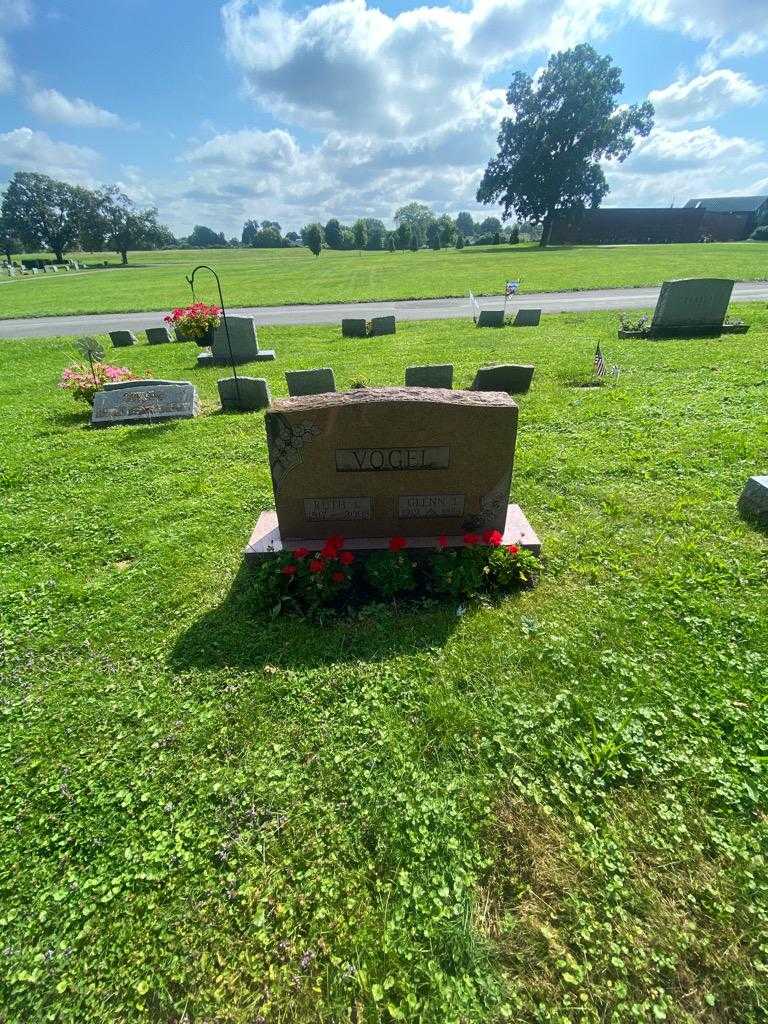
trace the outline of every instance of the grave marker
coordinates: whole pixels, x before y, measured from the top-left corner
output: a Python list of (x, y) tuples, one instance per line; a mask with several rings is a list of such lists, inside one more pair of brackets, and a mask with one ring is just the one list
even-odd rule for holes
[[(258, 346), (255, 319), (248, 317), (227, 316), (226, 321), (229, 331), (229, 344), (227, 340), (227, 334), (223, 320), (215, 330), (210, 352), (200, 352), (197, 360), (198, 366), (229, 365), (233, 362), (237, 365), (253, 361), (264, 361), (276, 359), (274, 350), (260, 350)], [(232, 354), (230, 358), (229, 345), (231, 345)]]
[(109, 332), (110, 339), (114, 347), (125, 347), (133, 345), (137, 343), (137, 340), (135, 336), (132, 332), (124, 330), (115, 331)]
[(395, 335), (396, 331), (396, 319), (394, 315), (373, 317), (371, 323), (371, 336)]
[(515, 318), (513, 322), (513, 326), (518, 327), (536, 327), (540, 324), (542, 309), (521, 309), (517, 310)]
[(755, 519), (762, 527), (768, 527), (768, 475), (749, 477), (738, 503), (739, 510), (745, 517)]
[(504, 392), (511, 394), (527, 392), (530, 388), (534, 372), (534, 365), (505, 364), (491, 367), (483, 367), (478, 369), (471, 390), (485, 392)]
[(147, 328), (145, 332), (146, 333), (147, 341), (149, 345), (170, 343), (174, 340), (167, 327), (155, 327), (153, 328)]
[(140, 381), (127, 381), (108, 384), (95, 394), (91, 425), (98, 426), (157, 422), (175, 419), (187, 419), (197, 416), (201, 410), (196, 388), (189, 382), (181, 381), (144, 380)]
[(351, 337), (362, 338), (366, 337), (367, 323), (365, 319), (355, 318), (346, 318), (341, 320), (342, 334), (343, 337)]
[(477, 327), (492, 327), (497, 328), (504, 327), (505, 318), (504, 309), (500, 310), (480, 310), (477, 320)]
[(290, 371), (286, 371), (285, 375), (288, 387), (289, 396), (293, 397), (327, 393), (335, 392), (336, 388), (334, 374), (331, 368)]
[(238, 376), (237, 380), (233, 377), (218, 380), (218, 388), (222, 410), (227, 411), (256, 411), (268, 407), (272, 401), (267, 380), (248, 376)]
[(435, 364), (434, 365), (416, 366), (407, 367), (405, 373), (405, 383), (407, 387), (436, 388), (451, 389), (453, 384), (453, 364)]
[(459, 545), (466, 531), (497, 529), (505, 534), (505, 543), (522, 543), (538, 552), (538, 541), (518, 506), (508, 506), (519, 409), (508, 395), (414, 388), (380, 388), (274, 401), (265, 418), (276, 511), (262, 514), (246, 553), (249, 558), (258, 558), (284, 546), (313, 545), (332, 535), (344, 534), (347, 546), (364, 550), (387, 547), (387, 538), (402, 534), (417, 547), (436, 547), (439, 534), (448, 535), (450, 544)]

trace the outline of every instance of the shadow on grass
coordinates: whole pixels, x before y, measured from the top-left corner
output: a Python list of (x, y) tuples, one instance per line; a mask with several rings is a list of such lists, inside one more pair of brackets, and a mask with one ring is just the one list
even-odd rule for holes
[(321, 623), (291, 616), (271, 619), (258, 609), (253, 576), (244, 564), (236, 576), (224, 601), (199, 619), (179, 638), (170, 655), (169, 664), (173, 669), (262, 668), (267, 665), (307, 669), (345, 663), (382, 661), (398, 655), (411, 655), (444, 647), (457, 623), (454, 606), (449, 603), (423, 608), (374, 606), (354, 619), (334, 619)]
[(59, 427), (88, 426), (90, 422), (91, 413), (90, 409), (74, 410), (68, 412), (58, 411), (53, 412), (47, 417), (49, 424)]

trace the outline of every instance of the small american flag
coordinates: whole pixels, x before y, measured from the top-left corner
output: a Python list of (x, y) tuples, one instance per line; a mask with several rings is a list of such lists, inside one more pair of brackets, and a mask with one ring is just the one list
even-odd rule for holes
[(507, 281), (505, 288), (505, 297), (509, 297), (517, 294), (519, 288), (520, 282), (515, 280), (516, 281)]
[(593, 369), (594, 375), (598, 377), (606, 377), (606, 366), (600, 346), (599, 342), (595, 353)]

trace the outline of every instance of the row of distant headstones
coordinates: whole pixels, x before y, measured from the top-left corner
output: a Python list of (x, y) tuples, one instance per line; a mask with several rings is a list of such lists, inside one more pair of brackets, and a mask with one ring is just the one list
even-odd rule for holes
[(88, 269), (87, 265), (72, 260), (61, 264), (55, 264), (40, 262), (38, 266), (31, 266), (27, 267), (16, 262), (10, 263), (4, 260), (0, 267), (8, 277), (13, 277), (18, 274), (25, 276), (30, 274), (34, 276), (40, 273), (57, 273), (59, 269), (66, 271), (74, 271), (84, 269)]

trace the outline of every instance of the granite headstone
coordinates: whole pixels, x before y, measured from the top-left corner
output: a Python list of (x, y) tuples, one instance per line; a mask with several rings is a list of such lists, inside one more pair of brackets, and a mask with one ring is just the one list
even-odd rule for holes
[(509, 394), (523, 393), (529, 391), (534, 373), (534, 365), (505, 364), (491, 367), (483, 367), (478, 369), (471, 390), (483, 392), (505, 392)]
[(306, 370), (286, 371), (285, 375), (288, 387), (289, 396), (293, 397), (327, 393), (336, 392), (334, 373), (332, 367)]
[(233, 377), (218, 380), (218, 388), (222, 410), (227, 411), (257, 411), (270, 406), (271, 400), (268, 382), (264, 379), (247, 376), (238, 376), (236, 381)]
[[(258, 346), (255, 319), (248, 317), (227, 316), (225, 325), (223, 320), (215, 330), (210, 352), (200, 352), (197, 362), (199, 366), (217, 365), (215, 366), (231, 365), (232, 360), (237, 365), (253, 361), (273, 360), (275, 356), (274, 350), (260, 350)], [(227, 335), (227, 327), (229, 331), (229, 341)]]
[(755, 519), (761, 526), (768, 527), (768, 475), (750, 477), (745, 486), (738, 503), (739, 511), (746, 517)]
[(146, 334), (148, 344), (152, 345), (169, 343), (174, 340), (167, 327), (155, 327), (153, 328), (147, 328), (145, 332)]
[(92, 426), (104, 426), (128, 424), (154, 423), (167, 420), (192, 418), (199, 414), (200, 404), (196, 389), (189, 381), (140, 380), (119, 382), (107, 385), (95, 395), (91, 420)]
[(372, 336), (392, 335), (396, 333), (396, 319), (394, 315), (373, 317), (371, 323), (371, 332)]
[(480, 310), (477, 320), (477, 327), (493, 327), (495, 328), (504, 327), (505, 319), (504, 309), (500, 310)]
[(698, 278), (665, 281), (662, 286), (648, 333), (652, 336), (659, 336), (691, 333), (708, 334), (721, 333), (731, 296), (734, 282), (731, 280)]
[(540, 324), (542, 309), (531, 308), (525, 309), (521, 308), (517, 310), (515, 318), (513, 322), (513, 326), (518, 327), (536, 327)]
[(124, 330), (114, 331), (108, 333), (113, 346), (116, 347), (125, 347), (133, 345), (137, 343), (137, 340), (135, 336), (132, 332)]
[(365, 319), (355, 318), (346, 318), (341, 321), (342, 332), (342, 336), (347, 337), (355, 337), (357, 338), (366, 337), (367, 323)]
[(453, 384), (453, 364), (435, 364), (434, 365), (414, 366), (407, 367), (405, 373), (405, 383), (407, 387), (434, 388), (451, 389)]

